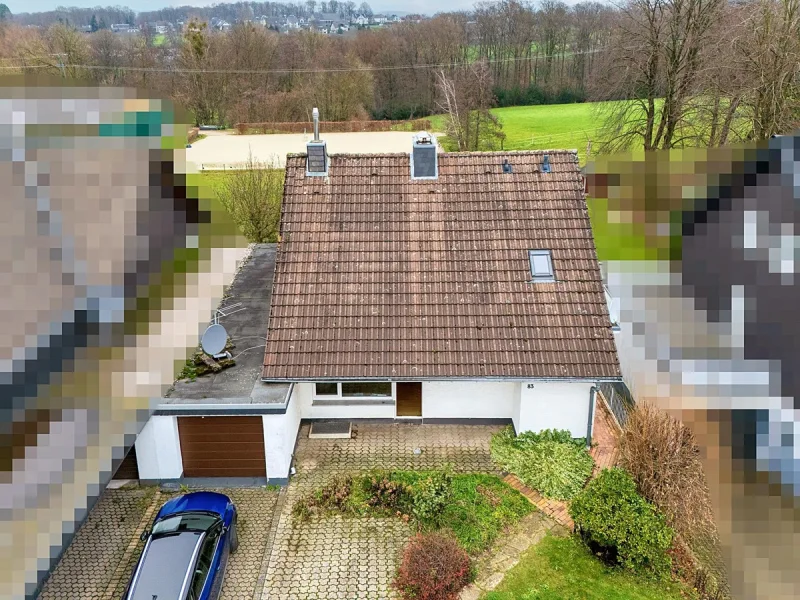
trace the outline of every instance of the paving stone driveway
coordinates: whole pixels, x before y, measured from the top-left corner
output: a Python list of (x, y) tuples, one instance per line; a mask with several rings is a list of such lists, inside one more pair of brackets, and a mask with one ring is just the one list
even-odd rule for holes
[[(496, 426), (475, 426), (359, 423), (353, 439), (308, 439), (308, 424), (301, 428), (295, 462), (297, 473), (288, 487), (277, 525), (268, 563), (262, 600), (301, 600), (356, 599), (375, 600), (396, 598), (389, 587), (400, 552), (412, 533), (410, 527), (398, 519), (390, 518), (351, 519), (340, 517), (314, 518), (304, 523), (292, 522), (291, 507), (298, 498), (326, 482), (337, 474), (373, 469), (432, 469), (450, 463), (457, 472), (497, 472), (489, 457), (489, 441), (492, 434), (501, 428)], [(423, 451), (417, 455), (413, 454), (416, 447)]]
[(136, 531), (156, 492), (155, 488), (106, 490), (96, 503), (44, 586), (39, 596), (39, 600), (103, 600), (110, 582), (132, 539), (135, 539)]
[[(134, 566), (140, 555), (143, 545), (137, 538), (143, 526), (149, 526), (159, 507), (178, 492), (159, 492), (154, 486), (128, 489), (106, 490), (92, 510), (43, 588), (39, 598), (43, 600), (119, 600)], [(222, 600), (250, 600), (255, 594), (269, 531), (278, 496), (276, 491), (259, 488), (251, 489), (216, 489), (230, 496), (239, 510), (239, 530), (240, 544), (238, 552), (230, 557), (221, 596)]]

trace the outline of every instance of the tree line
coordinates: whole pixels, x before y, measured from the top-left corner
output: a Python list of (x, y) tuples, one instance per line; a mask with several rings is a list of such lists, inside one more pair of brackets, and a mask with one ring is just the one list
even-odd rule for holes
[[(281, 35), (255, 23), (237, 22), (228, 32), (212, 31), (199, 8), (184, 28), (157, 45), (146, 27), (140, 35), (119, 35), (103, 30), (85, 36), (63, 22), (39, 29), (4, 23), (0, 47), (0, 57), (5, 63), (106, 84), (141, 86), (183, 102), (200, 124), (309, 120), (311, 106), (318, 106), (325, 120), (417, 118), (434, 114), (457, 99), (483, 112), (473, 126), (467, 117), (459, 128), (493, 129), (488, 106), (603, 100), (598, 148), (609, 150), (639, 146), (646, 149), (721, 144), (786, 132), (798, 122), (798, 73), (800, 66), (800, 0), (626, 0), (618, 7), (587, 1), (571, 7), (556, 0), (544, 0), (536, 4), (505, 0), (477, 4), (472, 11), (442, 13), (420, 22), (406, 22), (345, 36), (299, 31)], [(309, 2), (293, 6), (313, 13), (320, 5)]]

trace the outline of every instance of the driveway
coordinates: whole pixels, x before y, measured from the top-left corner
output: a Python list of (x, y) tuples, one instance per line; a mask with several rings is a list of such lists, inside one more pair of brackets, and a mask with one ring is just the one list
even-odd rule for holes
[(262, 600), (395, 599), (389, 586), (397, 565), (398, 555), (412, 534), (409, 526), (395, 518), (315, 518), (303, 523), (292, 522), (291, 509), (297, 499), (338, 474), (371, 469), (435, 469), (449, 462), (455, 471), (498, 473), (490, 460), (489, 445), (491, 434), (500, 430), (495, 426), (426, 425), (395, 423), (353, 423), (356, 430), (353, 439), (308, 439), (308, 424), (301, 427), (295, 461), (297, 474), (290, 482), (277, 523), (274, 540), (268, 560)]
[[(90, 513), (44, 586), (39, 596), (40, 600), (119, 600), (133, 568), (140, 555), (143, 545), (139, 538), (140, 533), (151, 524), (159, 507), (179, 492), (163, 492), (154, 487), (136, 487), (105, 491)], [(240, 543), (238, 552), (230, 556), (221, 597), (224, 600), (249, 600), (254, 597), (262, 569), (267, 540), (278, 496), (277, 491), (260, 488), (246, 489), (215, 489), (229, 495), (237, 506)]]
[[(308, 134), (287, 134), (241, 135), (230, 133), (221, 133), (196, 142), (186, 150), (186, 159), (196, 164), (198, 169), (218, 169), (243, 167), (251, 153), (254, 159), (260, 162), (276, 162), (275, 167), (284, 168), (287, 153), (306, 153), (306, 143), (313, 137)], [(320, 137), (326, 141), (329, 154), (354, 153), (360, 154), (389, 153), (410, 153), (413, 132), (375, 132), (327, 133), (323, 131)]]

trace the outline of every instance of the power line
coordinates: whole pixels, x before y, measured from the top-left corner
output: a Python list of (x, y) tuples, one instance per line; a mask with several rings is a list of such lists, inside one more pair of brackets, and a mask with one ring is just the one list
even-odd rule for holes
[[(67, 68), (77, 68), (91, 70), (123, 70), (139, 72), (210, 74), (285, 74), (345, 73), (352, 72), (363, 72), (449, 68), (469, 66), (475, 62), (452, 62), (451, 63), (381, 66), (368, 66), (353, 68), (313, 69), (279, 69), (257, 70), (235, 69), (196, 69), (174, 68), (114, 66), (75, 64), (62, 65)], [(561, 54), (550, 54), (531, 57), (523, 57), (492, 59), (485, 60), (490, 64), (529, 61), (541, 59), (561, 57)], [(1, 69), (53, 68), (55, 65), (16, 65), (14, 66), (2, 66)], [(605, 48), (595, 49), (595, 50), (580, 52), (572, 52), (570, 56), (591, 54), (602, 52)]]

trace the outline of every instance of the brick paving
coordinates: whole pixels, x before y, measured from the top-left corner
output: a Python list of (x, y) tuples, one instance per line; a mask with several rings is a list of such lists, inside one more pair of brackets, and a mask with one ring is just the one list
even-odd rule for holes
[[(590, 453), (595, 461), (592, 477), (596, 476), (602, 469), (615, 466), (617, 457), (617, 441), (620, 429), (602, 398), (598, 395), (593, 433), (593, 444)], [(567, 502), (545, 498), (537, 491), (527, 487), (514, 474), (509, 474), (504, 477), (504, 481), (519, 491), (543, 512), (557, 522), (571, 530), (575, 527), (569, 515)]]
[[(275, 538), (266, 569), (264, 590), (259, 600), (300, 600), (357, 599), (382, 600), (396, 597), (389, 586), (395, 570), (399, 554), (412, 533), (410, 527), (397, 518), (375, 518), (315, 517), (306, 522), (295, 522), (291, 515), (291, 507), (300, 497), (330, 480), (334, 475), (374, 469), (434, 469), (449, 463), (456, 472), (481, 472), (498, 473), (489, 456), (489, 439), (500, 427), (493, 426), (475, 426), (357, 423), (353, 439), (308, 439), (308, 425), (301, 428), (296, 456), (297, 475), (291, 480), (277, 526)], [(418, 447), (421, 454), (413, 454)]]
[(72, 542), (44, 585), (39, 596), (39, 600), (104, 600), (108, 587), (127, 551), (132, 539), (136, 539), (137, 531), (144, 515), (151, 505), (156, 492), (155, 488), (105, 490), (74, 537)]
[[(144, 547), (139, 535), (152, 521), (161, 505), (179, 492), (162, 492), (154, 487), (136, 487), (105, 491), (89, 515), (45, 585), (39, 598), (43, 600), (119, 600)], [(267, 540), (266, 532), (270, 527), (278, 495), (277, 491), (260, 488), (254, 489), (227, 488), (214, 490), (230, 495), (239, 510), (238, 526), (240, 543), (238, 552), (230, 556), (220, 600), (251, 599), (256, 592)]]
[(597, 397), (593, 439), (594, 445), (590, 452), (595, 461), (595, 475), (602, 469), (611, 467), (616, 464), (618, 452), (617, 440), (621, 430), (606, 403), (601, 393)]

